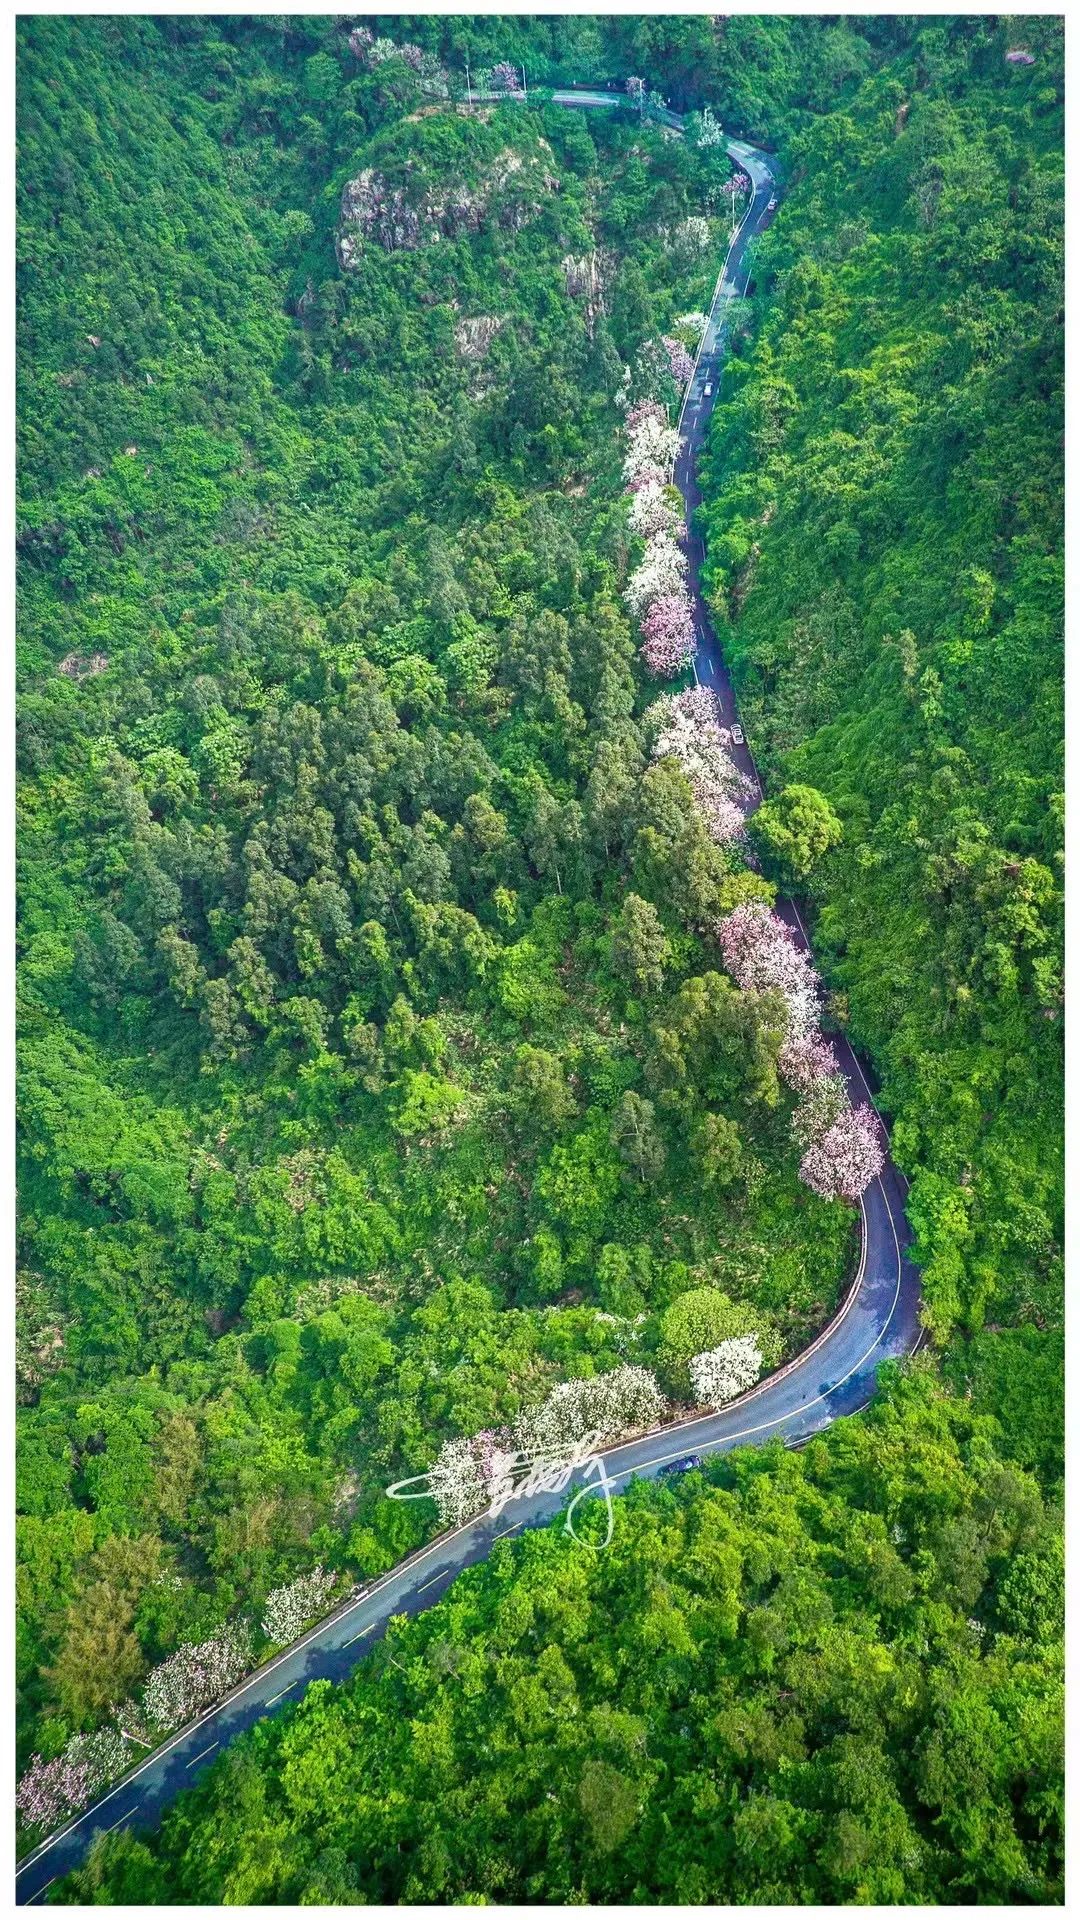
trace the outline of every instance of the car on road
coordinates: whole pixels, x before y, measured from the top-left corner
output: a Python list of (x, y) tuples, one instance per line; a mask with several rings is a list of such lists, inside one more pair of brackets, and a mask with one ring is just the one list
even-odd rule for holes
[(738, 745), (744, 744), (745, 738), (744, 732), (740, 725), (735, 724), (730, 729), (732, 742)]
[(665, 1477), (681, 1475), (701, 1466), (701, 1457), (695, 1454), (691, 1454), (664, 1465), (660, 1468), (658, 1477)]
[(776, 196), (772, 196), (767, 203), (767, 211), (772, 212), (776, 210), (778, 203)]
[(713, 391), (713, 383), (710, 381), (705, 384), (704, 391), (704, 397), (707, 398), (711, 396)]

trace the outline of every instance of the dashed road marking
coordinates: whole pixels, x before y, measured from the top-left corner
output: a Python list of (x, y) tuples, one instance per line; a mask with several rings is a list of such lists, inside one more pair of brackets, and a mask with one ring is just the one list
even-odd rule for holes
[(216, 1741), (201, 1751), (185, 1764), (188, 1769), (194, 1766), (197, 1762), (216, 1749), (220, 1743)]

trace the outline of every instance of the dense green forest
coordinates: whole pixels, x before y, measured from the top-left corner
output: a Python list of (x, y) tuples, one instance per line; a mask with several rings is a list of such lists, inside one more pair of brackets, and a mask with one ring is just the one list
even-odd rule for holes
[(1060, 39), (1054, 22), (1034, 23), (1035, 66), (1011, 72), (988, 22), (924, 29), (915, 61), (890, 65), (863, 85), (847, 110), (816, 121), (792, 138), (784, 156), (796, 189), (760, 248), (754, 345), (732, 362), (712, 426), (705, 515), (713, 597), (753, 738), (771, 785), (806, 781), (833, 803), (843, 838), (814, 869), (815, 943), (849, 1033), (878, 1065), (898, 1160), (914, 1178), (909, 1212), (920, 1238), (928, 1322), (939, 1336), (991, 1322), (1060, 1326), (1062, 1205), (1063, 527), (1062, 363), (1063, 175)]
[(664, 1492), (638, 1484), (622, 1501), (612, 1547), (592, 1554), (551, 1527), (463, 1575), (437, 1609), (397, 1626), (342, 1689), (317, 1682), (285, 1717), (263, 1722), (171, 1810), (151, 1844), (129, 1835), (108, 1836), (66, 1887), (71, 1900), (235, 1905), (433, 1902), (951, 1904), (1060, 1900), (1060, 1733), (1061, 1535), (1031, 1475), (998, 1454), (992, 1423), (962, 1397), (944, 1398), (921, 1368), (862, 1421), (841, 1422), (801, 1454), (775, 1447), (733, 1454)]
[[(605, 1556), (543, 1536), (501, 1553), (357, 1674), (242, 1742), (151, 1842), (105, 1841), (71, 1897), (105, 1901), (1058, 1899), (1060, 1474), (1060, 281), (1062, 90), (1059, 23), (889, 19), (382, 19), (26, 19), (19, 30), (20, 1241), (17, 1286), (20, 1762), (106, 1724), (155, 1667), (318, 1564), (340, 1583), (390, 1566), (436, 1523), (381, 1489), (426, 1467), (445, 1439), (507, 1423), (563, 1380), (643, 1364), (678, 1402), (693, 1345), (751, 1328), (770, 1359), (798, 1350), (835, 1304), (851, 1262), (855, 1212), (800, 1185), (770, 1006), (724, 983), (709, 923), (783, 879), (800, 786), (824, 832), (805, 872), (834, 1020), (875, 1062), (911, 1195), (937, 1357), (807, 1454), (733, 1460), (677, 1492), (635, 1489)], [(624, 114), (579, 116), (544, 103), (545, 84), (634, 74), (674, 105), (778, 146), (789, 192), (757, 257), (705, 469), (710, 591), (775, 803), (752, 857), (710, 839), (672, 760), (651, 758), (650, 699), (620, 592), (637, 553), (620, 492), (620, 405), (656, 388), (651, 343), (707, 304), (726, 231), (724, 150)], [(464, 60), (527, 63), (532, 105), (460, 109)]]

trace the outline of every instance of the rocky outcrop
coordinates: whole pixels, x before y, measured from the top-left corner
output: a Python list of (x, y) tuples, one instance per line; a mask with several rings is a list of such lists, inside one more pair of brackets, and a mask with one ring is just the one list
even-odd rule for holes
[(455, 346), (460, 358), (467, 362), (479, 362), (485, 358), (492, 342), (504, 323), (500, 316), (478, 315), (460, 319), (455, 325), (454, 332)]
[(102, 652), (95, 652), (86, 656), (73, 651), (57, 664), (57, 672), (71, 679), (78, 680), (94, 676), (104, 671), (108, 665), (108, 657)]
[(592, 339), (597, 318), (606, 311), (605, 295), (610, 281), (614, 264), (613, 257), (606, 250), (598, 249), (587, 255), (577, 256), (567, 254), (561, 263), (566, 291), (569, 297), (584, 301), (586, 326)]
[(479, 231), (492, 223), (516, 231), (536, 216), (546, 197), (558, 191), (559, 183), (539, 158), (526, 158), (506, 148), (492, 162), (474, 185), (458, 183), (426, 189), (409, 182), (394, 187), (377, 168), (367, 168), (347, 184), (343, 190), (337, 248), (340, 264), (346, 269), (356, 265), (366, 245), (373, 243), (389, 252), (415, 250), (426, 244)]

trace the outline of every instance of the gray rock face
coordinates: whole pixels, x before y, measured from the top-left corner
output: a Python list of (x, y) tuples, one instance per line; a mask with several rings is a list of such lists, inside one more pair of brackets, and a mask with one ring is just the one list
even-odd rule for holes
[(503, 325), (503, 320), (500, 316), (479, 315), (460, 319), (455, 326), (454, 335), (457, 351), (462, 360), (469, 362), (478, 362), (484, 359), (493, 340)]
[(570, 298), (584, 302), (587, 329), (591, 339), (597, 318), (606, 310), (605, 296), (614, 264), (613, 257), (604, 249), (596, 249), (589, 254), (580, 256), (566, 255), (561, 263), (566, 291)]
[(344, 187), (337, 247), (340, 263), (345, 269), (355, 267), (367, 244), (374, 243), (388, 252), (413, 250), (442, 239), (478, 232), (492, 221), (509, 230), (518, 230), (536, 216), (546, 196), (558, 191), (559, 181), (537, 160), (528, 160), (506, 148), (490, 165), (476, 185), (453, 184), (425, 189), (407, 184), (392, 187), (380, 170), (368, 167)]

